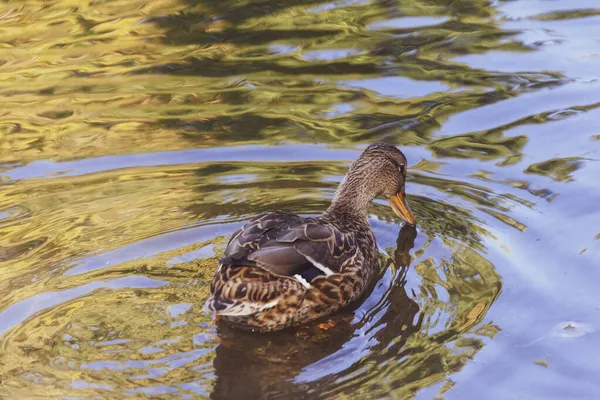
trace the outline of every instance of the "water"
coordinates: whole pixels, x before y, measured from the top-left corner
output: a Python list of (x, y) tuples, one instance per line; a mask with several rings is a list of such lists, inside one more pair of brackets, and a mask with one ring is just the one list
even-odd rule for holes
[[(18, 0), (0, 4), (0, 378), (0, 395), (9, 398), (254, 398), (403, 399), (464, 398), (597, 399), (599, 390), (600, 266), (600, 152), (600, 7), (594, 0), (438, 1), (293, 1), (101, 0), (90, 2)], [(382, 253), (380, 274), (370, 293), (356, 305), (321, 321), (276, 334), (254, 335), (214, 325), (201, 310), (217, 260), (230, 234), (246, 220), (263, 211), (279, 209), (310, 215), (324, 211), (349, 164), (368, 143), (381, 140), (399, 145), (409, 159), (408, 199), (419, 223), (417, 233), (404, 229), (383, 200), (372, 205), (370, 219)]]

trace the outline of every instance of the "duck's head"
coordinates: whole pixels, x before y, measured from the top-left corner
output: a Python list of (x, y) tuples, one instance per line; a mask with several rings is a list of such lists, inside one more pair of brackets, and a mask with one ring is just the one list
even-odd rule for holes
[(374, 198), (381, 196), (388, 200), (395, 213), (404, 221), (411, 225), (415, 225), (416, 221), (408, 205), (405, 195), (405, 185), (407, 165), (407, 160), (403, 153), (391, 144), (381, 143), (374, 143), (366, 148), (356, 161), (352, 165), (340, 185), (328, 212), (335, 213), (354, 214), (354, 216), (366, 218), (368, 214), (368, 206)]

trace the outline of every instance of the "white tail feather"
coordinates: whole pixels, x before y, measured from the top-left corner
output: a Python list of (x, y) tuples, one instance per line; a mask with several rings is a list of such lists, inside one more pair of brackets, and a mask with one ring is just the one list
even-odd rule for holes
[[(223, 303), (219, 302), (220, 307), (215, 307), (215, 299), (211, 296), (205, 304), (203, 308), (205, 312), (214, 313), (223, 316), (242, 316), (251, 315), (256, 313), (273, 307), (277, 305), (278, 300), (274, 300), (270, 302), (266, 303), (244, 302), (234, 302), (227, 304), (222, 308)], [(218, 310), (215, 308), (221, 308)]]

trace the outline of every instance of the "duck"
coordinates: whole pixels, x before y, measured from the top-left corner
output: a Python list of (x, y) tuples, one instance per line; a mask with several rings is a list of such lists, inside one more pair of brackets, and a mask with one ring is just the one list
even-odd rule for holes
[(394, 213), (409, 226), (416, 226), (416, 220), (406, 200), (405, 189), (407, 162), (405, 155), (393, 144), (375, 143), (368, 146), (351, 165), (338, 187), (328, 208), (319, 217), (304, 217), (284, 211), (275, 211), (258, 215), (251, 219), (231, 236), (210, 285), (210, 295), (202, 308), (233, 328), (261, 332), (276, 331), (309, 322), (333, 313), (362, 296), (378, 269), (378, 246), (369, 222), (368, 207), (378, 196), (387, 199)]

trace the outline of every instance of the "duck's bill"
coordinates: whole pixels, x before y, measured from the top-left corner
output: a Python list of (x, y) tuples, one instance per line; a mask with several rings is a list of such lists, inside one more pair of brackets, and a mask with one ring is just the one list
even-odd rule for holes
[(404, 193), (400, 192), (392, 196), (389, 200), (389, 202), (396, 215), (404, 221), (411, 225), (416, 225), (416, 221), (412, 212), (409, 207), (405, 197)]

